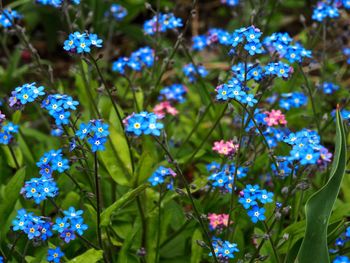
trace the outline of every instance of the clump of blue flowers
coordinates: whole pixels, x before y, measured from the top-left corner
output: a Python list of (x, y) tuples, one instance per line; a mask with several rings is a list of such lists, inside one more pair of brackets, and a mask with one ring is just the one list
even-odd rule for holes
[[(1, 125), (0, 127), (0, 144), (7, 145), (12, 141), (13, 137), (13, 135), (18, 133), (19, 131), (19, 126), (12, 123), (13, 122), (9, 122), (5, 125)], [(1, 120), (0, 123), (1, 124)]]
[(156, 114), (152, 113), (144, 112), (140, 112), (142, 113), (134, 113), (126, 118), (123, 122), (124, 122), (125, 126), (127, 132), (134, 135), (139, 136), (143, 134), (148, 135), (160, 136), (160, 133), (164, 126), (162, 123), (156, 122), (158, 121), (158, 117)]
[(221, 3), (227, 5), (231, 7), (237, 6), (239, 4), (239, 0), (221, 0)]
[(84, 220), (82, 216), (83, 212), (82, 210), (75, 210), (75, 208), (71, 206), (68, 210), (64, 211), (63, 210), (64, 217), (58, 217), (55, 222), (55, 223), (52, 228), (54, 230), (58, 232), (59, 233), (59, 237), (67, 243), (68, 243), (76, 238), (76, 235), (82, 236), (84, 233), (88, 228), (88, 227), (84, 222)]
[(56, 125), (58, 126), (65, 125), (69, 124), (69, 119), (71, 115), (70, 109), (71, 110), (76, 110), (76, 106), (79, 105), (79, 101), (74, 101), (72, 97), (67, 95), (57, 94), (52, 94), (54, 95), (49, 95), (42, 101), (41, 106), (42, 108), (46, 109), (49, 113), (55, 120)]
[(44, 89), (46, 89), (42, 86), (37, 86), (35, 82), (29, 84), (28, 83), (21, 86), (15, 88), (15, 90), (11, 92), (11, 96), (9, 99), (9, 103), (10, 107), (16, 107), (18, 108), (26, 104), (34, 101), (39, 97), (45, 95)]
[(282, 109), (289, 110), (292, 108), (299, 108), (303, 106), (306, 106), (308, 101), (308, 98), (304, 93), (300, 92), (294, 92), (290, 93), (283, 93), (281, 94), (281, 98), (279, 101), (279, 105)]
[(8, 9), (4, 9), (3, 11), (0, 11), (0, 25), (5, 28), (8, 28), (13, 26), (16, 20), (20, 19), (23, 17), (17, 11)]
[(198, 76), (202, 77), (206, 77), (208, 75), (208, 71), (206, 69), (203, 65), (199, 65), (195, 66), (195, 65), (191, 63), (186, 65), (183, 68), (183, 72), (190, 82), (194, 82), (196, 81)]
[(40, 203), (48, 198), (53, 198), (57, 196), (58, 194), (58, 190), (59, 190), (56, 183), (52, 177), (47, 176), (43, 176), (39, 178), (33, 178), (28, 181), (26, 181), (24, 187), (22, 188), (20, 193), (27, 199), (33, 199), (36, 204), (40, 204)]
[(173, 189), (173, 184), (175, 176), (176, 178), (176, 174), (171, 168), (167, 168), (165, 167), (161, 166), (156, 169), (156, 170), (151, 176), (148, 180), (151, 184), (153, 186), (155, 186), (163, 184), (168, 177), (170, 181), (171, 182), (167, 184), (167, 188), (169, 189)]
[(316, 131), (306, 130), (302, 130), (295, 133), (291, 133), (282, 140), (292, 146), (292, 150), (290, 152), (290, 156), (287, 158), (291, 161), (298, 161), (302, 165), (328, 164), (331, 160), (332, 153), (331, 155), (326, 148), (320, 144), (320, 138)]
[(138, 71), (138, 72), (142, 70), (143, 67), (149, 68), (153, 66), (154, 60), (154, 50), (149, 47), (143, 47), (139, 49), (132, 53), (130, 57), (120, 57), (115, 61), (113, 62), (112, 66), (112, 70), (121, 74), (125, 74), (126, 68), (130, 68), (132, 70)]
[(232, 37), (230, 33), (222, 29), (213, 28), (208, 31), (205, 35), (201, 35), (195, 36), (192, 39), (193, 44), (192, 46), (193, 50), (195, 50), (199, 51), (218, 43), (222, 45), (227, 46), (231, 45), (232, 41), (231, 39)]
[(268, 203), (272, 203), (273, 201), (273, 193), (260, 188), (258, 185), (252, 185), (248, 184), (241, 192), (240, 195), (239, 202), (244, 208), (244, 209), (248, 210), (248, 215), (253, 223), (257, 223), (258, 221), (262, 221), (266, 219), (265, 216), (265, 208), (261, 207), (259, 207), (259, 203), (263, 205)]
[(173, 13), (164, 14), (160, 13), (159, 14), (154, 16), (152, 19), (145, 21), (144, 25), (143, 26), (144, 33), (148, 35), (153, 35), (157, 32), (166, 32), (167, 30), (179, 28), (183, 26), (183, 23), (181, 18), (177, 18)]
[(185, 102), (185, 96), (187, 93), (187, 87), (182, 84), (172, 84), (172, 85), (164, 87), (164, 88), (160, 90), (160, 95), (158, 99), (161, 100), (164, 98), (169, 101), (175, 101), (181, 103)]
[(64, 41), (64, 44), (63, 49), (71, 53), (79, 53), (77, 54), (85, 53), (89, 53), (91, 52), (91, 48), (94, 47), (101, 48), (102, 46), (103, 40), (98, 37), (97, 34), (75, 32), (70, 34), (69, 35), (68, 39)]
[(279, 33), (274, 33), (270, 36), (264, 38), (263, 43), (264, 45), (271, 54), (277, 52), (280, 58), (283, 58), (287, 60), (291, 63), (296, 62), (300, 63), (306, 58), (312, 58), (311, 51), (306, 49), (298, 42), (293, 45), (293, 40), (288, 33), (281, 33), (277, 32)]
[(118, 21), (122, 21), (127, 15), (128, 14), (127, 9), (122, 6), (118, 4), (112, 4), (109, 9), (105, 14), (105, 16), (110, 16), (114, 18), (114, 19)]
[(337, 18), (340, 16), (339, 11), (336, 5), (331, 2), (333, 1), (320, 1), (322, 2), (318, 2), (316, 7), (314, 8), (312, 16), (312, 19), (318, 22), (322, 22), (324, 20), (328, 18)]
[(64, 158), (63, 156), (62, 149), (57, 149), (59, 150), (52, 150), (46, 153), (41, 157), (39, 162), (36, 163), (37, 167), (41, 168), (40, 169), (40, 172), (39, 172), (42, 176), (47, 178), (51, 177), (54, 171), (57, 171), (58, 173), (62, 173), (66, 171), (70, 168), (68, 159)]
[(339, 86), (333, 83), (329, 82), (324, 82), (322, 83), (321, 83), (319, 87), (320, 87), (320, 88), (323, 92), (324, 94), (328, 94), (328, 95), (332, 94), (338, 90), (339, 90)]
[(232, 187), (233, 179), (236, 173), (237, 178), (240, 179), (246, 177), (248, 170), (248, 168), (244, 167), (238, 167), (237, 172), (234, 164), (228, 164), (222, 166), (222, 167), (217, 163), (213, 162), (208, 165), (207, 164), (207, 169), (209, 172), (213, 172), (208, 178), (209, 184), (215, 188), (217, 188), (226, 193), (228, 192), (232, 192)]
[(81, 124), (79, 129), (76, 133), (76, 135), (79, 139), (83, 139), (87, 138), (88, 143), (92, 146), (91, 147), (92, 152), (101, 151), (105, 150), (105, 143), (107, 142), (107, 138), (109, 134), (109, 125), (105, 123), (101, 120), (90, 120), (90, 122)]
[(25, 209), (21, 209), (17, 211), (17, 215), (16, 217), (12, 222), (12, 227), (13, 231), (20, 231), (26, 234), (28, 238), (28, 239), (33, 240), (31, 239), (40, 240), (46, 240), (53, 235), (52, 231), (51, 222), (47, 221), (47, 219), (39, 216), (37, 216), (32, 213), (27, 212)]
[[(212, 243), (216, 257), (223, 262), (227, 262), (227, 260), (232, 259), (235, 257), (234, 253), (239, 251), (238, 247), (237, 249), (237, 244), (233, 243), (231, 243), (228, 241), (224, 241), (219, 238), (214, 237)], [(212, 256), (212, 254), (210, 251), (209, 256)]]
[[(61, 7), (64, 1), (65, 0), (36, 0), (37, 3), (43, 5), (47, 5), (52, 6), (56, 8), (57, 8)], [(70, 0), (69, 2), (76, 5), (80, 4), (80, 0)]]

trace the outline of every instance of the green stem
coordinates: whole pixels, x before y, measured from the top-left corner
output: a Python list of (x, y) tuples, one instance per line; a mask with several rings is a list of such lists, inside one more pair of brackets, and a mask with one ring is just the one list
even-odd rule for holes
[(95, 168), (94, 172), (95, 180), (95, 191), (97, 207), (97, 231), (98, 243), (101, 248), (103, 248), (102, 241), (102, 236), (100, 224), (101, 218), (100, 220), (101, 210), (101, 203), (100, 184), (100, 179), (98, 173), (98, 165), (97, 152), (95, 152), (94, 155), (94, 164)]
[(154, 137), (156, 141), (161, 147), (169, 158), (170, 162), (174, 164), (177, 174), (179, 174), (182, 181), (185, 187), (187, 194), (188, 198), (189, 198), (194, 211), (196, 217), (199, 223), (206, 238), (211, 251), (213, 256), (214, 262), (218, 263), (218, 262), (214, 248), (212, 244), (212, 241), (208, 232), (204, 224), (203, 220), (195, 203), (191, 193), (189, 185), (186, 178), (182, 171), (177, 162), (173, 157), (167, 148), (158, 138), (154, 136)]
[(20, 166), (17, 159), (15, 154), (11, 146), (10, 145), (9, 143), (8, 145), (8, 149), (9, 147), (10, 152), (15, 164), (17, 171), (20, 167)]

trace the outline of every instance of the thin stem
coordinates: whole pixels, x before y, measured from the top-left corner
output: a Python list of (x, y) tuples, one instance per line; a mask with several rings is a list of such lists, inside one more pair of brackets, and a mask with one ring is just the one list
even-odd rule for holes
[(213, 126), (208, 133), (204, 138), (201, 143), (195, 150), (191, 156), (188, 161), (187, 160), (185, 166), (190, 163), (191, 163), (195, 156), (202, 147), (207, 141), (207, 140), (213, 132), (219, 123), (220, 121), (223, 117), (225, 113), (228, 106), (228, 104), (226, 104), (223, 110), (220, 115), (217, 119)]
[(97, 152), (95, 152), (94, 155), (94, 162), (95, 168), (94, 172), (95, 180), (95, 189), (97, 208), (97, 234), (99, 246), (102, 248), (102, 235), (100, 225), (100, 218), (101, 210), (100, 203), (101, 205), (100, 190), (100, 179), (98, 173), (98, 165)]
[(276, 262), (279, 262), (279, 260), (277, 252), (270, 233), (271, 229), (269, 230), (268, 226), (265, 220), (263, 223), (263, 224), (267, 233), (269, 239), (273, 252)]
[(183, 183), (185, 187), (188, 197), (189, 198), (195, 214), (198, 221), (206, 238), (214, 259), (214, 262), (218, 263), (218, 262), (214, 248), (212, 244), (212, 241), (206, 228), (199, 212), (192, 196), (189, 185), (186, 178), (178, 164), (173, 157), (167, 148), (158, 138), (154, 136), (155, 140), (159, 144), (166, 154), (171, 162), (175, 165), (175, 168), (177, 172), (180, 176)]
[(301, 72), (305, 82), (305, 85), (307, 89), (311, 103), (313, 113), (314, 117), (314, 120), (316, 124), (319, 135), (321, 136), (321, 132), (320, 125), (318, 118), (318, 114), (317, 113), (315, 104), (311, 89), (309, 82), (305, 73), (301, 65), (299, 64), (298, 64), (300, 71)]
[(158, 229), (157, 236), (156, 253), (156, 258), (155, 256), (156, 262), (159, 262), (159, 254), (160, 244), (161, 226), (161, 210), (162, 192), (162, 186), (160, 186), (159, 198), (158, 203)]
[(10, 152), (15, 164), (17, 171), (20, 167), (20, 166), (17, 159), (15, 154), (11, 146), (10, 145), (9, 143), (8, 145), (8, 149), (9, 147)]
[(29, 247), (30, 241), (29, 239), (28, 239), (25, 245), (25, 246), (22, 256), (22, 263), (26, 262), (25, 257), (27, 253)]

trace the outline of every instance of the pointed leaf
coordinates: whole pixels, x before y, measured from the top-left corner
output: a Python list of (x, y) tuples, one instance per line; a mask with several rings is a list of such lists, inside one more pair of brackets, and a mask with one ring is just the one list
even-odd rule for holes
[(329, 224), (329, 221), (334, 204), (340, 189), (341, 184), (346, 167), (346, 141), (344, 127), (339, 111), (337, 109), (336, 118), (336, 145), (334, 158), (330, 178), (326, 185), (310, 197), (305, 206), (306, 218), (306, 228), (305, 235), (296, 262), (302, 263), (315, 262), (330, 262), (327, 244), (327, 228)]

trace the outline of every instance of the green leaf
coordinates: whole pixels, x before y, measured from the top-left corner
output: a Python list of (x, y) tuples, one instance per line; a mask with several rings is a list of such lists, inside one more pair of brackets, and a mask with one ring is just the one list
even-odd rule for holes
[(106, 226), (109, 224), (112, 213), (116, 211), (127, 203), (132, 200), (137, 196), (145, 189), (148, 187), (148, 184), (143, 184), (125, 194), (110, 206), (103, 211), (101, 215), (101, 226)]
[(296, 262), (302, 263), (315, 262), (330, 262), (327, 244), (327, 229), (332, 210), (338, 194), (339, 193), (341, 184), (346, 167), (346, 140), (344, 126), (338, 109), (336, 115), (336, 141), (335, 156), (333, 162), (329, 181), (318, 191), (311, 196), (305, 205), (306, 223), (306, 227), (305, 236), (301, 245)]
[[(2, 218), (7, 219), (10, 215), (13, 210), (18, 199), (20, 190), (22, 187), (24, 183), (25, 178), (25, 174), (26, 172), (24, 167), (20, 169), (16, 172), (16, 173), (10, 180), (6, 186), (4, 192), (4, 196), (0, 200), (0, 214)], [(1, 226), (4, 227), (4, 224)]]
[(112, 179), (116, 182), (121, 185), (129, 186), (130, 184), (129, 176), (133, 175), (132, 174), (132, 168), (129, 149), (125, 136), (125, 135), (115, 129), (114, 127), (110, 126), (109, 128), (110, 136), (109, 134), (110, 140), (106, 146), (106, 150), (99, 153), (99, 159), (101, 160)]
[(103, 258), (103, 252), (104, 251), (100, 250), (91, 249), (89, 250), (75, 258), (67, 262), (70, 263), (85, 263), (90, 262), (88, 263), (93, 263), (97, 262)]
[(192, 239), (192, 245), (191, 252), (192, 250), (191, 257), (191, 263), (200, 263), (201, 261), (201, 259), (203, 248), (198, 245), (197, 240), (203, 240), (202, 234), (200, 230), (198, 229), (196, 229), (193, 234)]

